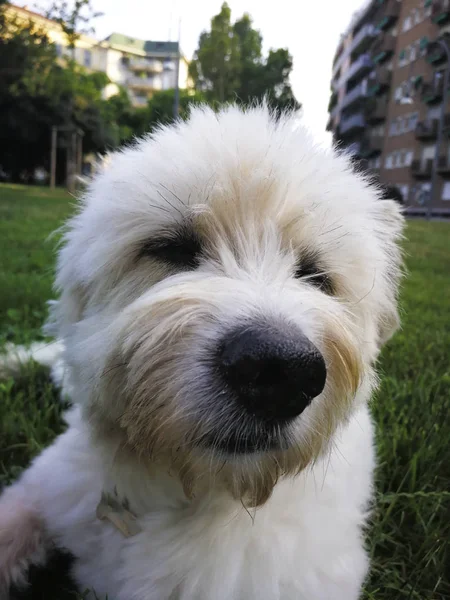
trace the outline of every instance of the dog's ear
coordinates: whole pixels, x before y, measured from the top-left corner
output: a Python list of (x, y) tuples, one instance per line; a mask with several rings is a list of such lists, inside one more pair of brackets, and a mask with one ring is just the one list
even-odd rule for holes
[(374, 213), (373, 211), (375, 233), (381, 243), (382, 250), (385, 258), (384, 283), (386, 289), (384, 302), (378, 318), (379, 347), (389, 340), (398, 328), (400, 323), (397, 304), (399, 285), (402, 274), (402, 253), (400, 244), (404, 226), (404, 219), (400, 205), (396, 201), (385, 199), (379, 199), (374, 205)]

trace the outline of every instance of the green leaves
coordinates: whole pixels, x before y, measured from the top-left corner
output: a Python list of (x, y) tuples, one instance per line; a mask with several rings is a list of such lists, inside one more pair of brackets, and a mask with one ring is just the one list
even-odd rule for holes
[(292, 58), (287, 49), (270, 50), (266, 59), (262, 54), (262, 34), (252, 27), (252, 18), (246, 13), (232, 25), (230, 8), (224, 3), (219, 14), (212, 18), (210, 31), (200, 35), (198, 48), (190, 65), (189, 72), (197, 90), (202, 91), (211, 104), (233, 101), (247, 103), (255, 99), (261, 100), (265, 96), (274, 108), (282, 109), (289, 108), (297, 109), (301, 106), (295, 98), (288, 80), (293, 66)]

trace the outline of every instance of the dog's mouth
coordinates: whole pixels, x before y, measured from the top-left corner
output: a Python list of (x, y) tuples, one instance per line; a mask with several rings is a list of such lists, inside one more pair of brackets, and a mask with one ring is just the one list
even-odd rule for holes
[(285, 432), (283, 427), (278, 424), (271, 425), (258, 423), (250, 430), (246, 428), (237, 429), (226, 433), (217, 432), (206, 435), (199, 442), (199, 446), (230, 456), (260, 453), (264, 453), (287, 450), (289, 447), (288, 437)]

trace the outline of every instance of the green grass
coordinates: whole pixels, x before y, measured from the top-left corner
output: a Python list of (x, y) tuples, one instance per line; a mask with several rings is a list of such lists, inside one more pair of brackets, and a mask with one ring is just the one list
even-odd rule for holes
[[(373, 402), (373, 411), (378, 427), (377, 441), (379, 461), (377, 476), (377, 496), (368, 542), (372, 558), (372, 571), (363, 596), (364, 600), (448, 600), (450, 596), (450, 421), (448, 415), (450, 411), (450, 223), (413, 221), (408, 224), (405, 246), (408, 275), (403, 287), (401, 301), (403, 328), (384, 350), (380, 364), (383, 376), (380, 390)], [(44, 189), (7, 186), (0, 186), (0, 341), (24, 342), (38, 338), (46, 311), (45, 300), (52, 297), (51, 287), (53, 274), (55, 240), (46, 243), (47, 237), (73, 209), (70, 197), (60, 190), (50, 194)], [(60, 406), (44, 369), (30, 365), (17, 380), (0, 382), (0, 481), (10, 482), (39, 450), (48, 444), (61, 427)]]
[(0, 185), (0, 343), (9, 340), (19, 343), (30, 341), (41, 338), (41, 326), (46, 314), (45, 300), (52, 297), (55, 239), (49, 242), (48, 238), (61, 224), (73, 208), (73, 199), (64, 191), (58, 189), (51, 192), (46, 188), (19, 186)]

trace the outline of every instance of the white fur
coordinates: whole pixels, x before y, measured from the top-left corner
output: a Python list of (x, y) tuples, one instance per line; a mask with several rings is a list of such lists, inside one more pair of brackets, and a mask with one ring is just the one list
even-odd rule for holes
[[(400, 260), (397, 244), (402, 220), (393, 202), (379, 200), (377, 190), (352, 171), (348, 158), (316, 149), (305, 132), (288, 116), (275, 123), (265, 107), (243, 112), (233, 106), (217, 115), (206, 109), (195, 109), (188, 123), (165, 129), (112, 158), (110, 167), (92, 183), (78, 215), (70, 223), (59, 259), (57, 285), (62, 295), (53, 315), (57, 334), (63, 341), (75, 407), (69, 416), (69, 429), (36, 460), (13, 489), (24, 490), (51, 539), (77, 556), (74, 575), (81, 588), (91, 587), (111, 600), (282, 600), (357, 600), (368, 568), (362, 532), (370, 502), (374, 460), (372, 427), (367, 406), (375, 381), (373, 366), (381, 346), (397, 325), (396, 297)], [(214, 346), (226, 330), (254, 317), (285, 321), (303, 330), (325, 356), (329, 375), (325, 389), (290, 427), (290, 451), (237, 457), (197, 451), (193, 437), (235, 425), (219, 395), (214, 397), (204, 364)], [(178, 273), (150, 257), (139, 257), (139, 249), (162, 230), (169, 230), (189, 213), (207, 242), (207, 251), (197, 270)], [(127, 539), (109, 523), (97, 520), (95, 510), (103, 491), (129, 503), (143, 531)], [(335, 292), (333, 296), (292, 275), (299, 255), (318, 254), (321, 268), (334, 280)], [(159, 401), (162, 407), (159, 417), (154, 414)]]

